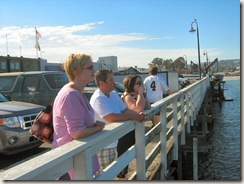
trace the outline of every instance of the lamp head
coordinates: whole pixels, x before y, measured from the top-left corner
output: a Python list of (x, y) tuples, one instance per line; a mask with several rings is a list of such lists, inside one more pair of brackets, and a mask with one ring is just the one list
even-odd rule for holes
[(191, 29), (190, 28), (189, 32), (195, 32), (196, 31), (192, 26)]

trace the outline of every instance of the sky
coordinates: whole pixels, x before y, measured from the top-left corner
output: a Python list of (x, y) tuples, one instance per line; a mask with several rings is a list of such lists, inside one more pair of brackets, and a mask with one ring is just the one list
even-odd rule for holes
[[(20, 56), (31, 58), (41, 57), (52, 63), (58, 63), (62, 62), (72, 53), (83, 53), (91, 55), (95, 63), (99, 57), (108, 56), (117, 56), (118, 64), (119, 67), (139, 67), (148, 68), (148, 64), (155, 58), (170, 59), (174, 60), (180, 57), (184, 57), (188, 64), (192, 61), (198, 64), (198, 37), (199, 39), (201, 62), (205, 62), (207, 57), (203, 53), (207, 53), (210, 62), (217, 58), (220, 60), (233, 59), (240, 59), (240, 0), (43, 0), (39, 1), (29, 0), (0, 0), (0, 55), (4, 56), (9, 55), (13, 57)], [(34, 47), (36, 42), (35, 31), (35, 27), (41, 35), (38, 41), (41, 49), (38, 53)], [(197, 35), (197, 31), (193, 33), (189, 32), (191, 26), (196, 30), (198, 29), (199, 37)]]

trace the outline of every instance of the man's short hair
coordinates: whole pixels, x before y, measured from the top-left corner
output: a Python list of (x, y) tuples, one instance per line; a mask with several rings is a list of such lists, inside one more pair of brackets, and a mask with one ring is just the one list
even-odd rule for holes
[(100, 81), (106, 82), (107, 77), (108, 79), (108, 74), (113, 73), (112, 70), (104, 69), (100, 69), (102, 70), (98, 70), (95, 75), (95, 81), (97, 85), (98, 88), (100, 85)]
[(157, 65), (152, 65), (149, 70), (149, 75), (156, 75), (158, 73), (158, 69)]

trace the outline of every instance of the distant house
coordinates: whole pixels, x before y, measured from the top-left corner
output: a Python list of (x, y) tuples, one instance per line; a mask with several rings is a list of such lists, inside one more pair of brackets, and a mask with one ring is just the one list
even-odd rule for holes
[(118, 74), (140, 74), (141, 72), (136, 69), (132, 67), (119, 67), (118, 70)]

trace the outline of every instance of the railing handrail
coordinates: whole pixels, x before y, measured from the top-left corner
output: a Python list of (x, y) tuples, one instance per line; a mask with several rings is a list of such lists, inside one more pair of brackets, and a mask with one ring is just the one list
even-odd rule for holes
[[(94, 135), (88, 137), (73, 141), (29, 160), (0, 173), (0, 179), (5, 180), (54, 180), (66, 173), (72, 168), (75, 168), (75, 175), (77, 180), (111, 180), (127, 165), (135, 158), (139, 160), (136, 164), (136, 170), (137, 180), (146, 180), (146, 162), (150, 158), (146, 159), (145, 147), (146, 137), (144, 123), (140, 123), (133, 121), (126, 121), (124, 122), (117, 122), (105, 126), (104, 130)], [(168, 171), (167, 154), (167, 142), (170, 140), (166, 137), (172, 130), (173, 148), (173, 155), (174, 159), (178, 160), (178, 144), (183, 144), (184, 144), (185, 128), (184, 128), (186, 124), (188, 134), (190, 130), (190, 121), (192, 126), (209, 84), (209, 77), (207, 76), (201, 80), (153, 104), (151, 109), (145, 111), (150, 117), (160, 111), (161, 122), (155, 129), (160, 129), (160, 140), (161, 148), (156, 148), (161, 150), (162, 170), (161, 179), (164, 179), (167, 175)], [(134, 129), (135, 128), (136, 144), (129, 149), (125, 154), (120, 157), (99, 175), (94, 178), (92, 172), (92, 156), (108, 145)], [(167, 129), (168, 124), (167, 115), (167, 107), (172, 104), (172, 128)], [(182, 142), (178, 143), (178, 127), (180, 121), (182, 134), (181, 133)], [(178, 116), (178, 106), (179, 104), (181, 113)], [(184, 122), (186, 114), (188, 123)]]

